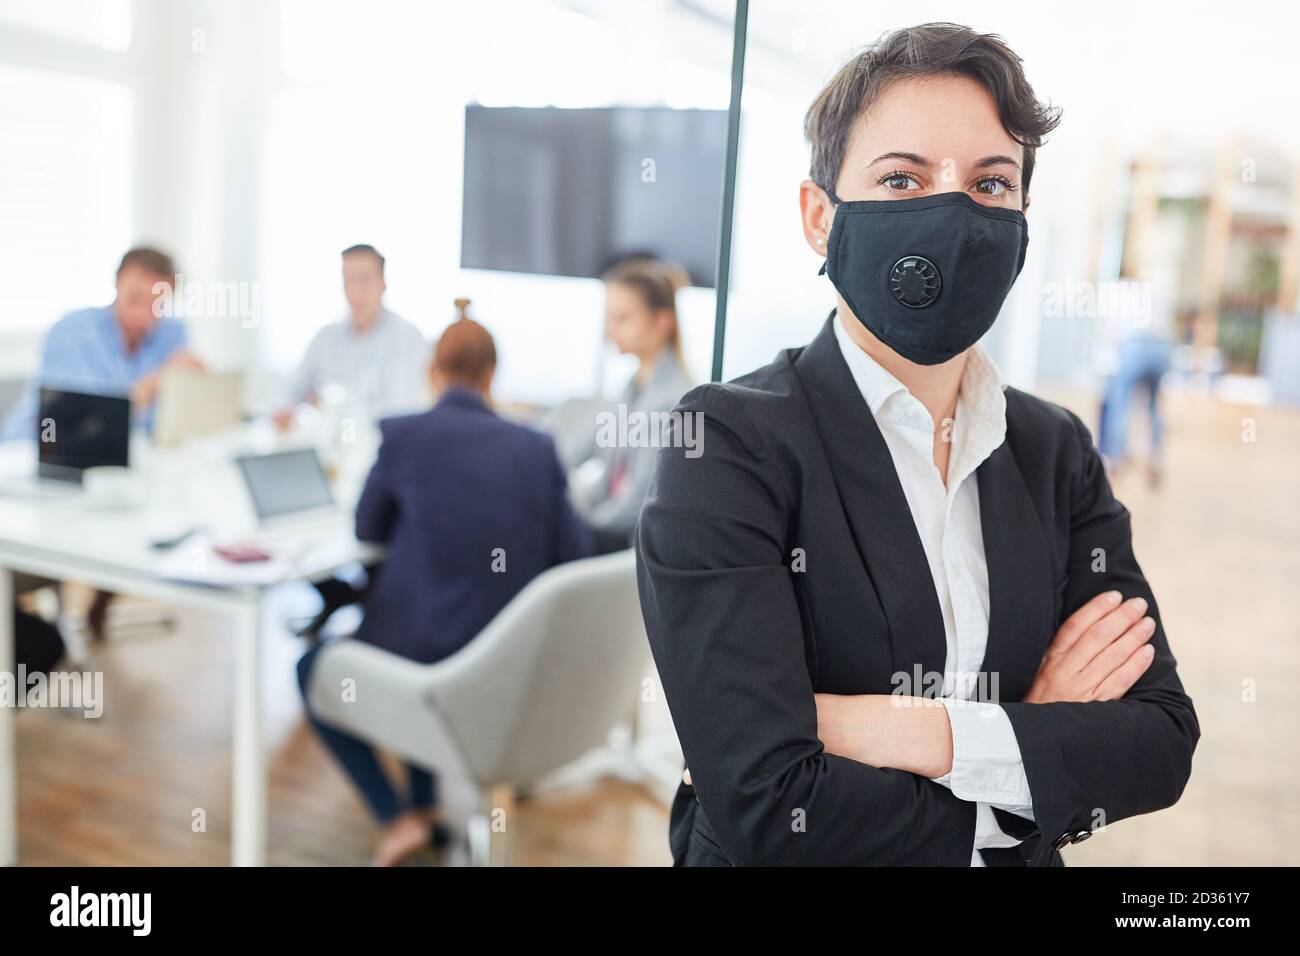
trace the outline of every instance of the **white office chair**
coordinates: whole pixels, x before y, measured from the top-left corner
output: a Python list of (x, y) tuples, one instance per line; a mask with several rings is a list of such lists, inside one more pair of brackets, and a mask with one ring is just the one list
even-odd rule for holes
[(626, 720), (636, 706), (649, 655), (636, 587), (632, 550), (560, 565), (535, 578), (465, 648), (432, 666), (416, 663), (359, 641), (344, 640), (320, 652), (307, 694), (313, 712), (323, 721), (437, 772), (441, 782), (470, 784), (475, 797), (466, 824), (472, 865), (503, 861), (505, 848), (493, 819), (492, 790), (538, 779), (602, 745), (613, 727)]

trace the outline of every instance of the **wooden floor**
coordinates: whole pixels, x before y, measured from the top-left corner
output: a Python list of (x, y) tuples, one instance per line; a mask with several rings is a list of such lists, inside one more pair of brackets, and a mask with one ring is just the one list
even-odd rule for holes
[[(1170, 810), (1121, 822), (1066, 852), (1066, 863), (1080, 865), (1300, 865), (1300, 620), (1296, 600), (1300, 578), (1300, 413), (1294, 410), (1223, 405), (1198, 396), (1175, 395), (1166, 403), (1168, 472), (1158, 492), (1150, 489), (1139, 471), (1119, 475), (1115, 491), (1133, 514), (1135, 551), (1154, 590), (1182, 681), (1196, 706), (1202, 732), (1189, 785), (1180, 802)], [(1089, 421), (1087, 406), (1074, 409)]]
[[(211, 618), (184, 615), (175, 634), (123, 628), (105, 649), (93, 648), (90, 668), (104, 671), (106, 707), (100, 719), (87, 719), (67, 711), (20, 711), (18, 720), (20, 863), (34, 865), (225, 865), (229, 860), (229, 729), (232, 676), (225, 638)], [(363, 865), (369, 860), (374, 832), (362, 805), (304, 721), (292, 667), (304, 644), (286, 633), (272, 633), (267, 642), (267, 713), (270, 771), (269, 862), (273, 865)], [(667, 863), (666, 809), (639, 786), (612, 779), (520, 800), (509, 822), (511, 862), (528, 865), (610, 865)], [(441, 860), (431, 852), (415, 864), (436, 864)]]
[[(1117, 490), (1134, 514), (1136, 551), (1154, 587), (1185, 685), (1195, 701), (1203, 731), (1191, 783), (1179, 806), (1161, 813), (1116, 824), (1066, 853), (1070, 865), (1299, 864), (1300, 854), (1300, 625), (1295, 603), (1300, 572), (1300, 413), (1232, 407), (1185, 395), (1169, 401), (1168, 469), (1162, 489), (1152, 492), (1138, 474), (1117, 478)], [(92, 666), (105, 671), (106, 707), (103, 718), (90, 721), (66, 712), (19, 712), (20, 862), (35, 865), (221, 865), (228, 862), (230, 661), (227, 639), (210, 619), (197, 615), (182, 617), (178, 634), (123, 637), (94, 652)], [(275, 865), (353, 865), (367, 862), (373, 833), (360, 804), (303, 723), (292, 672), (301, 642), (274, 631), (267, 639), (268, 737), (271, 769), (269, 859)], [(665, 807), (640, 786), (611, 780), (537, 796), (519, 804), (511, 829), (512, 863), (535, 865), (662, 865), (668, 863)], [(1255, 443), (1242, 441), (1243, 418), (1256, 418)], [(202, 811), (207, 829), (195, 833), (196, 811)]]

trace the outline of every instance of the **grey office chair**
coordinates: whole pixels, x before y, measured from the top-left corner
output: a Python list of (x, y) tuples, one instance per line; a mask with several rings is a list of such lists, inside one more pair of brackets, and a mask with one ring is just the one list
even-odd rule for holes
[(471, 864), (481, 865), (504, 860), (498, 801), (494, 820), (493, 791), (532, 781), (561, 767), (604, 743), (611, 729), (631, 716), (650, 657), (636, 587), (632, 550), (560, 565), (535, 578), (465, 648), (432, 666), (416, 663), (359, 641), (343, 640), (320, 652), (307, 694), (313, 711), (321, 720), (439, 773), (440, 784), (462, 782), (472, 787), (473, 803), (465, 821)]
[(567, 400), (541, 415), (536, 423), (538, 427), (552, 437), (559, 457), (566, 471), (570, 472), (595, 451), (594, 439), (600, 412), (614, 412), (618, 409), (615, 402), (602, 399), (575, 398)]

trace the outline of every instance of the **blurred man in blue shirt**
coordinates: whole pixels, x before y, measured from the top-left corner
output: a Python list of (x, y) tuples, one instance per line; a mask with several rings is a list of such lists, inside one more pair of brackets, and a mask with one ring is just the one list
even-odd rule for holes
[(162, 315), (161, 303), (175, 282), (175, 270), (171, 257), (155, 249), (140, 247), (129, 250), (123, 257), (116, 273), (116, 297), (111, 305), (72, 312), (55, 323), (45, 336), (38, 372), (5, 422), (5, 439), (36, 439), (38, 396), (40, 386), (104, 395), (130, 397), (135, 424), (148, 430), (152, 428), (154, 405), (162, 369), (174, 365), (201, 366), (187, 349), (185, 328), (182, 321)]
[[(55, 323), (45, 335), (38, 371), (7, 418), (0, 436), (7, 440), (37, 440), (38, 430), (39, 389), (45, 387), (102, 395), (130, 397), (134, 425), (152, 431), (155, 401), (163, 369), (175, 365), (202, 367), (187, 349), (185, 327), (180, 320), (163, 316), (162, 302), (169, 300), (176, 274), (172, 257), (155, 249), (137, 246), (124, 254), (116, 274), (116, 296), (111, 305), (72, 312)], [(87, 625), (95, 639), (103, 639), (111, 593), (98, 590), (87, 612)]]

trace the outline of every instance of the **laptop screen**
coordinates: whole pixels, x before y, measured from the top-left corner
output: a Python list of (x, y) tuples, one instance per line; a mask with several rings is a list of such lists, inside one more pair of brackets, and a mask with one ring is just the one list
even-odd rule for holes
[(129, 398), (94, 395), (41, 387), (36, 435), (38, 446), (38, 474), (42, 477), (80, 482), (84, 469), (99, 466), (128, 466), (129, 456), (131, 411)]
[(333, 505), (333, 498), (326, 475), (315, 449), (304, 449), (254, 456), (239, 456), (238, 461), (259, 521), (293, 513)]

